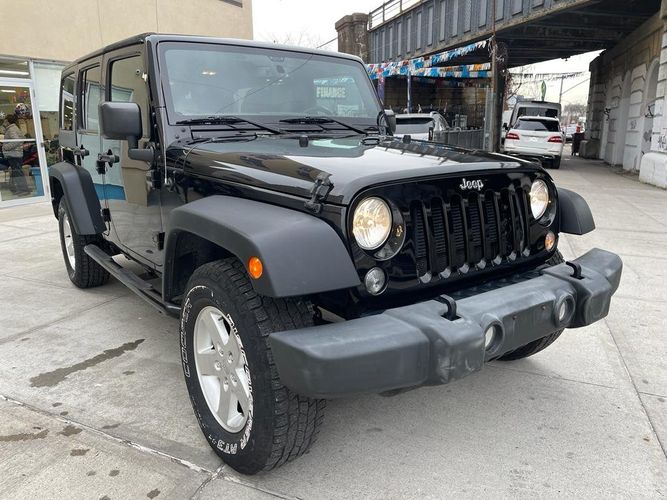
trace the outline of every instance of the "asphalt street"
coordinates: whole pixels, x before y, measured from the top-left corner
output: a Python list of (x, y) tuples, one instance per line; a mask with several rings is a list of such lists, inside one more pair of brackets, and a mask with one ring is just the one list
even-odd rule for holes
[(452, 385), (419, 389), (390, 398), (370, 396), (330, 402), (320, 438), (309, 454), (273, 472), (246, 477), (223, 465), (204, 440), (191, 409), (179, 360), (177, 321), (160, 315), (117, 282), (92, 290), (75, 289), (66, 276), (54, 217), (48, 203), (0, 210), (0, 498), (94, 498), (258, 498), (272, 496), (310, 498), (530, 498), (541, 497), (616, 498), (664, 498), (667, 494), (667, 240), (667, 192), (638, 182), (635, 176), (615, 172), (600, 162), (565, 158), (560, 171), (550, 171), (559, 184), (583, 194), (593, 209), (598, 230), (582, 237), (563, 236), (559, 245), (566, 258), (573, 258), (596, 246), (621, 254), (625, 270), (608, 319), (586, 328), (567, 331), (555, 344), (532, 358), (509, 363), (493, 362), (480, 372)]

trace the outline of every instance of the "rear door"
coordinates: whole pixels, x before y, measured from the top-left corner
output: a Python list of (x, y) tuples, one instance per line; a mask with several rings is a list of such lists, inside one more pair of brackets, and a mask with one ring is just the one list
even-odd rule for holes
[[(76, 127), (76, 140), (78, 148), (82, 148), (86, 151), (86, 155), (79, 155), (75, 157), (78, 164), (87, 170), (91, 175), (98, 198), (102, 207), (106, 207), (106, 199), (104, 187), (104, 176), (98, 172), (96, 166), (97, 154), (100, 150), (101, 142), (98, 114), (98, 106), (102, 96), (101, 58), (95, 58), (82, 63), (79, 67), (77, 86), (76, 111), (77, 122)], [(66, 77), (63, 83), (62, 99), (66, 111), (68, 105), (69, 81), (70, 77)], [(67, 121), (67, 113), (65, 113), (65, 121)], [(64, 128), (69, 124), (63, 123)]]

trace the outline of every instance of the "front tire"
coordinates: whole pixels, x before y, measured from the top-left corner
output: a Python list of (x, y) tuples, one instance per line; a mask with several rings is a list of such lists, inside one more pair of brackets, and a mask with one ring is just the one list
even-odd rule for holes
[(89, 288), (99, 286), (107, 283), (110, 277), (109, 273), (85, 253), (84, 248), (87, 244), (100, 244), (101, 238), (97, 235), (78, 235), (71, 221), (70, 213), (64, 198), (61, 198), (59, 205), (58, 216), (60, 240), (67, 273), (73, 284), (80, 288)]
[[(529, 343), (499, 357), (498, 360), (505, 361), (511, 361), (525, 358), (533, 355), (545, 349), (558, 339), (565, 329), (561, 329), (544, 337)], [(565, 261), (560, 251), (557, 251), (546, 263), (550, 265), (556, 265), (565, 262)]]
[(241, 473), (252, 474), (276, 467), (305, 453), (316, 439), (323, 417), (325, 401), (300, 396), (287, 389), (280, 381), (268, 341), (270, 332), (312, 326), (314, 313), (309, 303), (300, 299), (274, 299), (258, 295), (254, 290), (242, 263), (233, 257), (202, 265), (194, 272), (187, 285), (182, 307), (180, 327), (181, 354), (186, 383), (195, 414), (210, 446), (230, 466)]

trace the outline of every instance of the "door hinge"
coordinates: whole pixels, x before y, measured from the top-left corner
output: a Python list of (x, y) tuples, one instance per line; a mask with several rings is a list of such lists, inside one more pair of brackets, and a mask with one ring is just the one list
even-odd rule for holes
[(330, 180), (331, 173), (320, 172), (317, 176), (311, 189), (311, 199), (305, 202), (305, 208), (314, 213), (319, 213), (322, 208), (321, 202), (324, 201), (329, 193), (334, 187)]
[(149, 188), (155, 189), (159, 189), (162, 185), (162, 178), (160, 170), (156, 168), (152, 168), (147, 175), (148, 178)]
[(158, 232), (153, 234), (153, 240), (159, 250), (161, 250), (164, 248), (165, 234), (164, 232)]
[(103, 175), (106, 173), (107, 167), (111, 167), (114, 163), (118, 163), (120, 160), (118, 155), (113, 154), (112, 150), (108, 150), (107, 153), (99, 153), (96, 163), (97, 174)]

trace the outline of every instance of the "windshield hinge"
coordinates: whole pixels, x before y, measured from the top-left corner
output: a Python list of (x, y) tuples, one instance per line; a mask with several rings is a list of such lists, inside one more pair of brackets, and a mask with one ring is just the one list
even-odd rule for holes
[(319, 213), (322, 208), (321, 202), (325, 200), (327, 196), (334, 186), (329, 179), (331, 175), (330, 173), (320, 172), (317, 176), (312, 187), (310, 200), (305, 202), (305, 208), (314, 213)]

